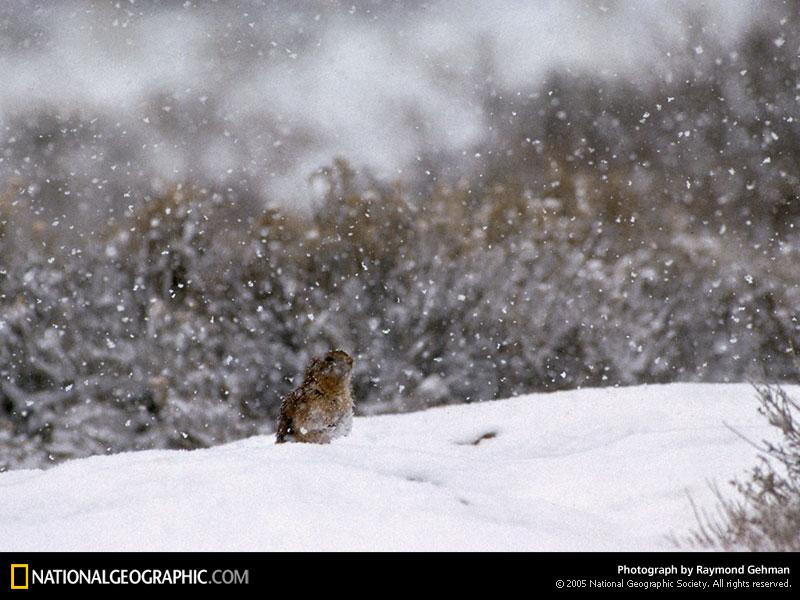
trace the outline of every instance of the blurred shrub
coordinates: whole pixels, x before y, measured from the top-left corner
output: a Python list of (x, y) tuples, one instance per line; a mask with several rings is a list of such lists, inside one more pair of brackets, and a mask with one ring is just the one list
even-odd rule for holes
[(797, 552), (800, 548), (800, 425), (797, 421), (800, 404), (783, 389), (775, 386), (757, 387), (760, 403), (760, 411), (772, 426), (781, 432), (781, 441), (776, 443), (764, 442), (759, 465), (753, 468), (748, 478), (731, 482), (738, 494), (731, 499), (717, 492), (720, 502), (717, 517), (697, 513), (698, 527), (686, 542), (702, 548), (730, 551), (780, 551)]
[(96, 453), (148, 447), (203, 447), (270, 429), (281, 398), (312, 353), (339, 345), (358, 353), (354, 384), (361, 413), (412, 410), (437, 404), (482, 400), (533, 391), (650, 381), (739, 379), (750, 368), (766, 365), (770, 377), (796, 379), (790, 364), (798, 346), (797, 289), (791, 281), (797, 254), (732, 256), (725, 239), (664, 229), (634, 250), (616, 228), (612, 235), (590, 215), (569, 215), (556, 200), (495, 185), (475, 200), (468, 183), (437, 188), (423, 201), (404, 191), (358, 178), (341, 160), (322, 173), (328, 190), (312, 214), (295, 214), (274, 209), (239, 217), (235, 192), (180, 185), (160, 196), (146, 196), (76, 252), (37, 238), (34, 218), (27, 253), (3, 266), (3, 317), (0, 337), (4, 466), (16, 466)]
[[(89, 166), (73, 169), (69, 160), (87, 147), (109, 167), (129, 163), (130, 140), (111, 153), (93, 145), (112, 138), (103, 119), (85, 121), (80, 114), (12, 123), (8, 131), (16, 140), (5, 164), (22, 164), (0, 193), (0, 468), (41, 465), (69, 457), (150, 447), (203, 447), (270, 429), (281, 398), (311, 355), (339, 345), (358, 355), (353, 384), (361, 413), (400, 411), (566, 388), (680, 380), (739, 381), (753, 375), (779, 381), (798, 381), (795, 359), (800, 347), (799, 128), (794, 118), (799, 36), (788, 21), (779, 34), (755, 28), (734, 53), (709, 49), (648, 88), (582, 74), (555, 73), (536, 89), (508, 92), (484, 86), (486, 117), (494, 136), (475, 152), (482, 159), (474, 166), (462, 156), (427, 157), (424, 177), (382, 182), (339, 158), (313, 175), (318, 201), (309, 211), (273, 207), (244, 181), (196, 181), (170, 187), (131, 168), (110, 181), (94, 177)], [(66, 192), (79, 199), (74, 219), (88, 198), (108, 206), (107, 216), (75, 228), (62, 212)]]

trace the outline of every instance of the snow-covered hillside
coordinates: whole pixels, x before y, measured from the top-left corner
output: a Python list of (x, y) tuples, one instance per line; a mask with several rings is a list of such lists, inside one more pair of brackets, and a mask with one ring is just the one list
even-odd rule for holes
[(413, 414), (356, 419), (352, 436), (327, 446), (290, 444), (275, 446), (271, 437), (257, 437), (203, 451), (152, 451), (76, 460), (46, 471), (17, 471), (0, 474), (0, 551), (104, 550), (670, 550), (666, 534), (684, 532), (694, 524), (686, 490), (703, 506), (713, 507), (708, 481), (724, 482), (753, 465), (756, 451), (723, 424), (760, 441), (770, 429), (758, 415), (755, 394), (749, 385), (676, 384), (617, 389), (585, 390), (442, 408)]

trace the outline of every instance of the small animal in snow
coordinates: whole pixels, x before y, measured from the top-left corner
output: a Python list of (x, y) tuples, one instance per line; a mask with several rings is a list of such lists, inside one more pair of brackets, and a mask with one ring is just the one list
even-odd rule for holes
[(351, 392), (351, 376), (354, 361), (350, 355), (341, 350), (333, 350), (321, 358), (314, 358), (306, 369), (301, 385), (283, 399), (277, 426), (276, 443), (295, 442), (325, 444), (336, 438), (349, 435), (352, 425), (354, 403)]

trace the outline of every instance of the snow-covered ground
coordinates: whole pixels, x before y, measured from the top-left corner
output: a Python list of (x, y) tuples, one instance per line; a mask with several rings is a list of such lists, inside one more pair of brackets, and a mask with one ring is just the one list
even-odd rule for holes
[(148, 451), (76, 460), (46, 471), (14, 471), (0, 475), (0, 551), (165, 550), (671, 550), (667, 534), (685, 532), (695, 524), (686, 491), (703, 507), (714, 507), (709, 481), (722, 484), (755, 464), (756, 450), (725, 427), (725, 422), (757, 442), (771, 430), (758, 415), (754, 391), (749, 385), (674, 384), (532, 395), (509, 400), (448, 407), (412, 414), (355, 419), (352, 436), (325, 446), (290, 444), (275, 446), (272, 437), (256, 437), (212, 449), (195, 451)]

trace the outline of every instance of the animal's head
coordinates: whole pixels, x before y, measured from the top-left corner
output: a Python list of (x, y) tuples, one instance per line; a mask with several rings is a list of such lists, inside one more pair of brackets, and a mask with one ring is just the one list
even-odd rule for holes
[(326, 389), (332, 390), (340, 386), (348, 384), (350, 379), (354, 362), (352, 357), (347, 353), (342, 350), (337, 349), (327, 353), (324, 357), (313, 359), (307, 371), (307, 377), (311, 377)]

